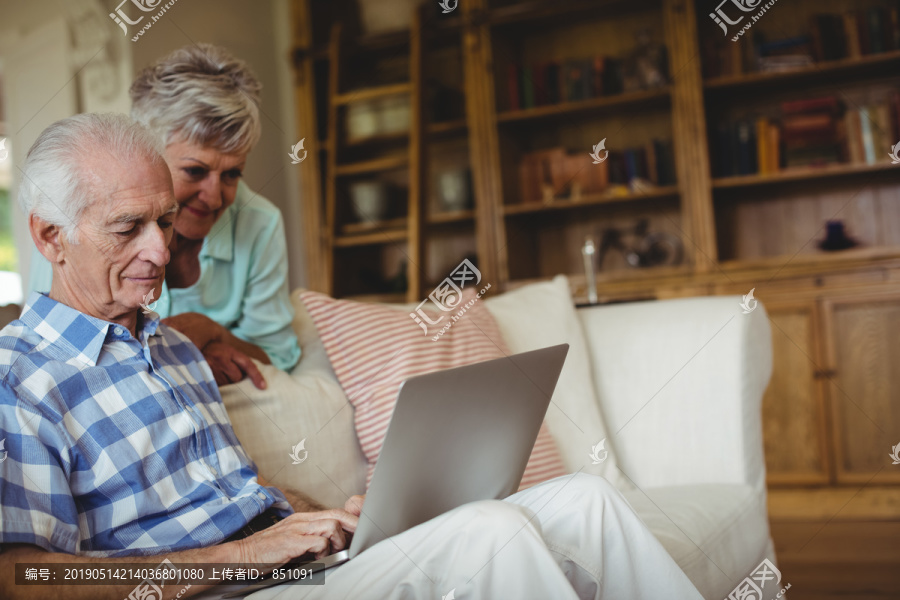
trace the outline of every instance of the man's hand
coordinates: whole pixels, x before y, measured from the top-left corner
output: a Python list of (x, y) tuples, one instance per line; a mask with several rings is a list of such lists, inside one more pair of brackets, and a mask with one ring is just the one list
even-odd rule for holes
[(354, 495), (347, 500), (345, 504), (344, 510), (358, 517), (360, 516), (363, 504), (365, 500), (365, 495)]
[(347, 533), (353, 533), (356, 529), (359, 517), (339, 508), (317, 512), (295, 513), (266, 529), (234, 543), (240, 545), (240, 562), (276, 567), (305, 554), (312, 554), (317, 559), (347, 548)]
[(212, 369), (216, 382), (220, 386), (238, 382), (248, 376), (258, 389), (265, 389), (267, 385), (263, 375), (250, 357), (233, 347), (222, 342), (215, 341), (206, 345), (201, 351)]

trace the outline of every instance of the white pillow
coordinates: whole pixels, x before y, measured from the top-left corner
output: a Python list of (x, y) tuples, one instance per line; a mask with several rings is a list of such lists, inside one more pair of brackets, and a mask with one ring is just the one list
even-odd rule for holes
[[(493, 315), (510, 350), (515, 354), (563, 343), (569, 343), (569, 351), (545, 420), (556, 443), (565, 466), (570, 473), (580, 471), (602, 476), (622, 491), (630, 491), (635, 487), (618, 469), (616, 458), (601, 411), (592, 376), (590, 359), (581, 324), (575, 311), (566, 276), (558, 275), (552, 281), (536, 283), (496, 296), (487, 296), (484, 303)], [(605, 438), (605, 451), (600, 449), (593, 454), (603, 460), (596, 465), (591, 455), (595, 446)]]
[[(219, 388), (233, 427), (244, 448), (257, 465), (261, 475), (277, 487), (299, 490), (328, 507), (342, 507), (349, 495), (365, 493), (365, 462), (354, 428), (352, 408), (337, 380), (314, 325), (296, 291), (292, 296), (295, 313), (294, 325), (301, 347), (301, 358), (290, 374), (269, 365), (259, 365), (268, 385), (267, 390), (259, 390), (248, 380)], [(296, 465), (291, 457), (292, 449), (303, 440), (304, 448), (295, 454), (300, 459), (307, 458)]]

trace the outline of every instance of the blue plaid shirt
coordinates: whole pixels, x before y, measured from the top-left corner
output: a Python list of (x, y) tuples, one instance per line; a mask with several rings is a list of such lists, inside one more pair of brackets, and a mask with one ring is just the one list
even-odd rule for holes
[(27, 543), (55, 552), (108, 557), (151, 554), (209, 546), (224, 540), (271, 506), (283, 517), (293, 512), (281, 491), (258, 484), (256, 467), (236, 438), (211, 371), (198, 349), (182, 334), (161, 324), (154, 313), (140, 320), (136, 340), (126, 328), (86, 315), (41, 294), (32, 293), (20, 319), (0, 330), (0, 441), (0, 544)]

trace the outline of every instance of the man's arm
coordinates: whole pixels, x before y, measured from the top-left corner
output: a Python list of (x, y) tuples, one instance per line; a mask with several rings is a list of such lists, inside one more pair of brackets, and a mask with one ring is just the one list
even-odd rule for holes
[(274, 486), (259, 474), (257, 476), (258, 483), (265, 487), (275, 487), (283, 493), (295, 512), (299, 513), (321, 511), (327, 510), (327, 507), (316, 501), (304, 493), (296, 490)]
[[(266, 529), (242, 540), (204, 548), (173, 552), (167, 555), (117, 558), (97, 558), (50, 552), (33, 545), (19, 544), (4, 544), (0, 557), (0, 598), (7, 600), (56, 600), (61, 594), (59, 586), (20, 586), (15, 584), (15, 563), (64, 563), (102, 566), (114, 563), (138, 563), (155, 565), (167, 558), (175, 565), (190, 563), (214, 563), (238, 566), (253, 566), (265, 572), (294, 558), (310, 553), (319, 558), (346, 548), (348, 539), (344, 532), (354, 532), (359, 518), (343, 510), (334, 509), (320, 512), (296, 513)], [(68, 600), (123, 600), (135, 589), (135, 585), (67, 585), (63, 596)], [(172, 600), (183, 590), (184, 585), (165, 585), (163, 600)], [(214, 586), (197, 583), (182, 593), (179, 598), (188, 598)]]

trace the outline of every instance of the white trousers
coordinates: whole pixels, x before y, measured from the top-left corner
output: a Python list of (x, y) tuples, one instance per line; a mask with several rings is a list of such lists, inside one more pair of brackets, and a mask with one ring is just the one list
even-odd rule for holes
[(701, 595), (628, 504), (624, 497), (603, 478), (577, 473), (548, 481), (513, 495), (502, 501), (484, 501), (467, 504), (375, 545), (344, 565), (326, 572), (324, 585), (280, 585), (255, 593), (251, 600), (337, 599), (372, 600), (428, 599), (541, 600), (590, 599), (619, 600), (702, 600)]

